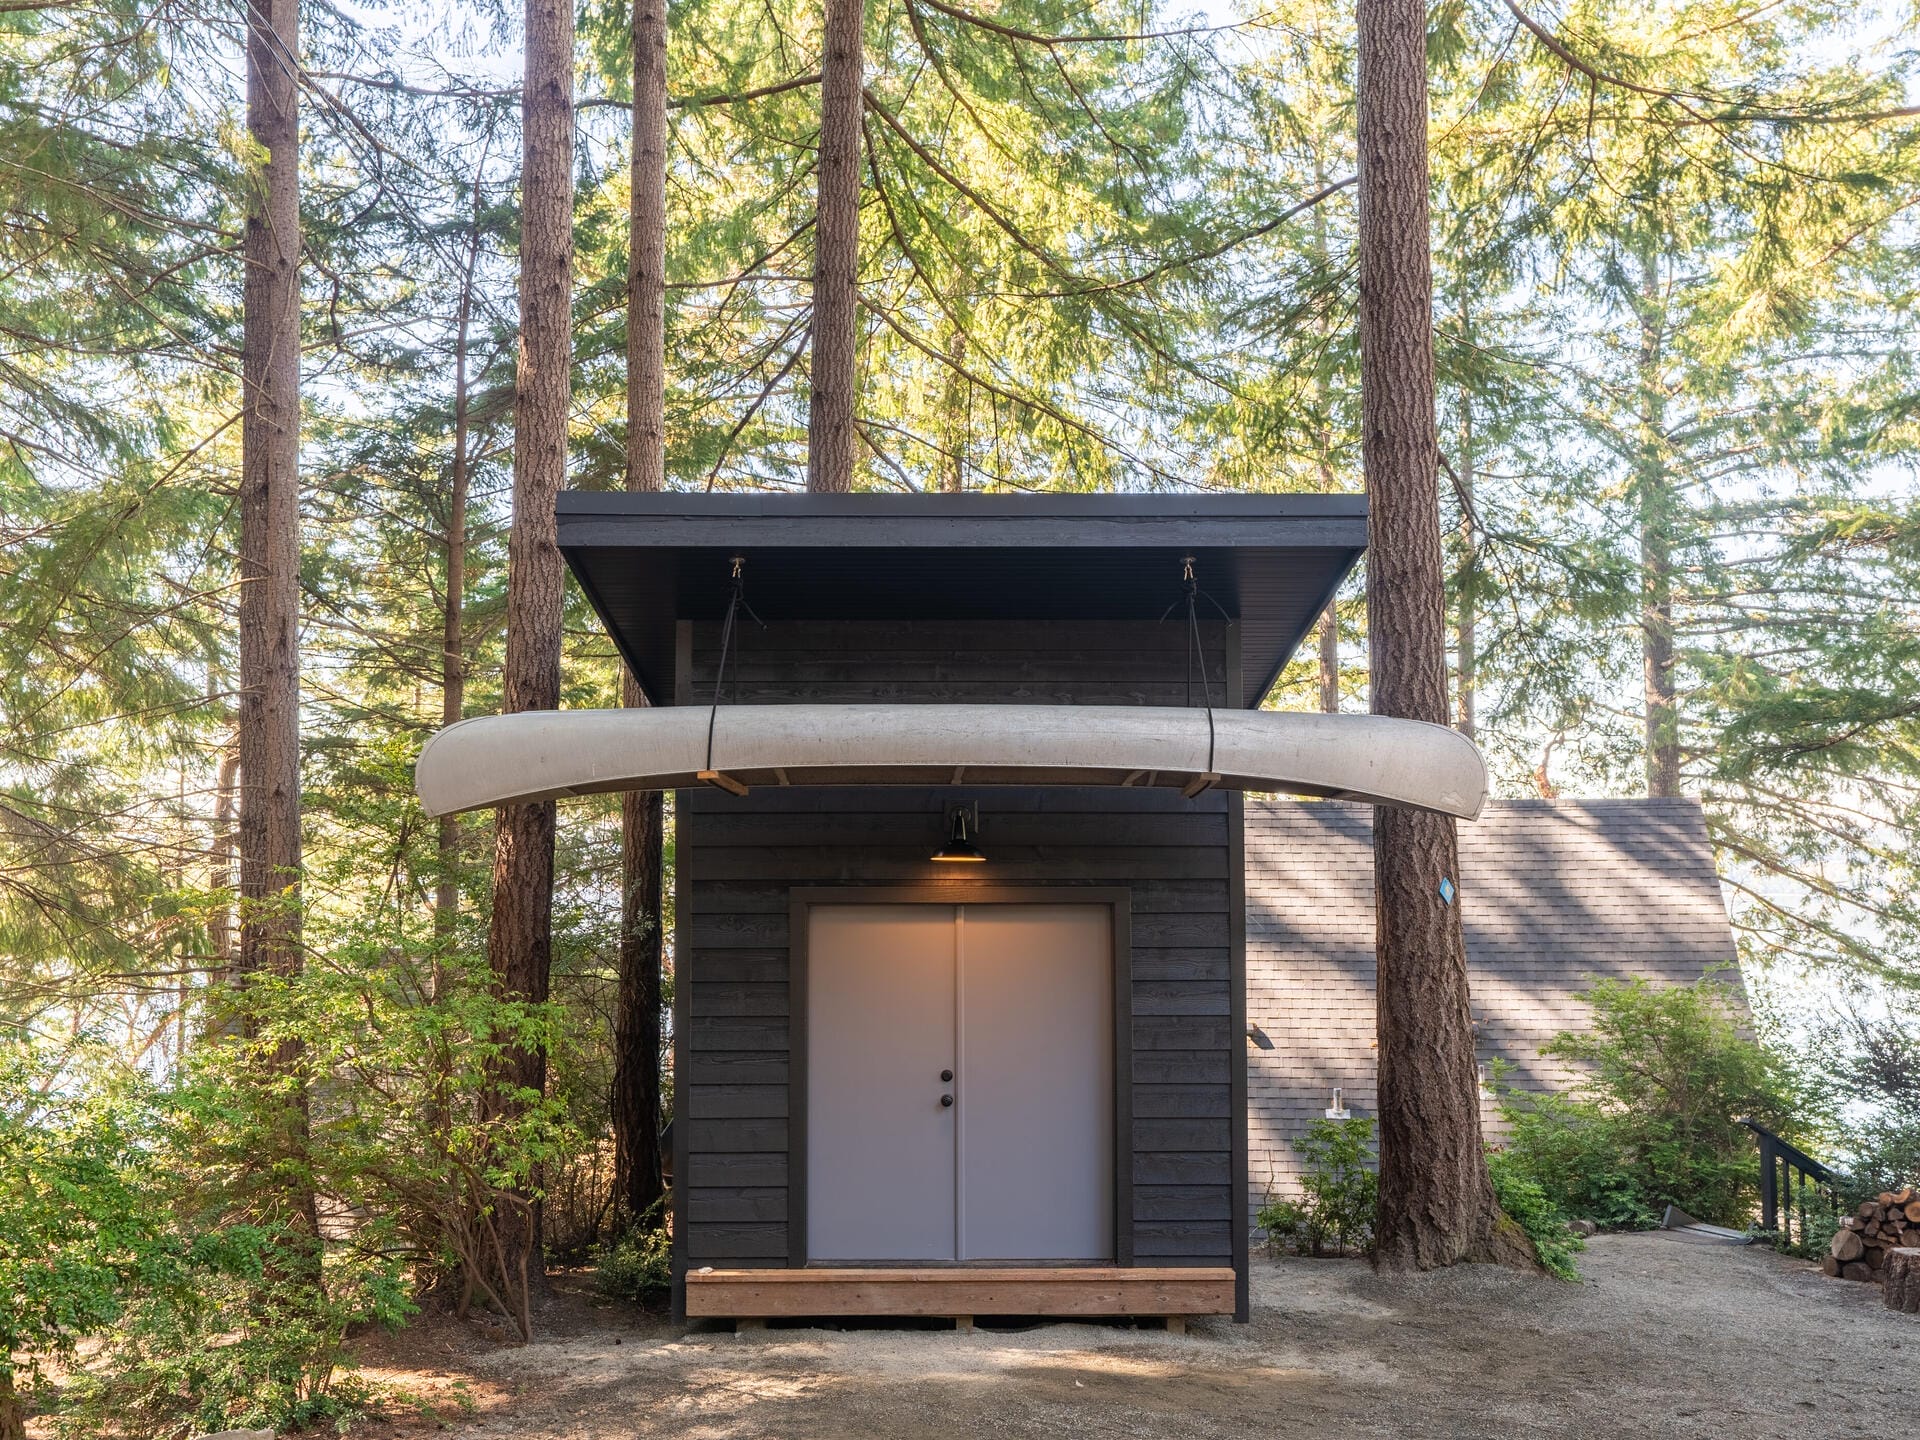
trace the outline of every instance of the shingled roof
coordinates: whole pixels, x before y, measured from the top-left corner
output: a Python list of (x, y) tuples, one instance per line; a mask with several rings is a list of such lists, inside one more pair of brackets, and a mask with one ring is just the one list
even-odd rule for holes
[[(1584, 1025), (1589, 1013), (1580, 996), (1595, 976), (1689, 983), (1736, 960), (1702, 812), (1693, 800), (1491, 801), (1479, 821), (1460, 824), (1460, 892), (1481, 1065), (1496, 1055), (1514, 1064), (1519, 1084), (1560, 1084), (1566, 1075), (1537, 1052), (1554, 1033)], [(1375, 1112), (1372, 808), (1338, 802), (1248, 801), (1246, 807), (1247, 969), (1249, 1039), (1249, 1181), (1256, 1208), (1266, 1194), (1290, 1191), (1299, 1165), (1290, 1143), (1324, 1112), (1336, 1085), (1356, 1115)], [(1738, 970), (1726, 968), (1722, 977), (1738, 986)]]

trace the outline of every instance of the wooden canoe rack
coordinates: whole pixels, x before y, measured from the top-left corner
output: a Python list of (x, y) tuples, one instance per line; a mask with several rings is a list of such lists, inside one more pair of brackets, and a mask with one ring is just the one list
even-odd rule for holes
[(686, 1313), (689, 1318), (763, 1319), (805, 1317), (948, 1317), (964, 1322), (975, 1316), (1164, 1317), (1171, 1323), (1198, 1316), (1233, 1313), (1235, 1272), (1225, 1267), (1100, 1268), (821, 1268), (690, 1270), (686, 1276)]

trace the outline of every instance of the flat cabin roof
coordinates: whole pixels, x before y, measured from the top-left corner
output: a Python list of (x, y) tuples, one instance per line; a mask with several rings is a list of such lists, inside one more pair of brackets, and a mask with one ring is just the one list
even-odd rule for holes
[(744, 555), (746, 598), (762, 620), (1158, 620), (1183, 603), (1182, 556), (1194, 555), (1202, 619), (1225, 616), (1239, 625), (1243, 703), (1255, 708), (1365, 549), (1366, 498), (1347, 494), (1082, 495), (708, 494), (573, 491), (558, 496), (559, 547), (619, 651), (653, 703), (672, 703), (677, 620), (721, 620), (730, 596), (730, 556)]

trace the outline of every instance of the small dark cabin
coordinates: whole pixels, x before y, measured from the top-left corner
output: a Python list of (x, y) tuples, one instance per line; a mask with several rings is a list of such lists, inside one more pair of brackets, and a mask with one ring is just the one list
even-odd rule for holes
[[(677, 789), (674, 1168), (676, 1311), (745, 1318), (792, 1314), (1247, 1314), (1245, 918), (1241, 793), (1137, 786), (972, 785), (962, 770), (940, 784)], [(558, 535), (568, 563), (653, 705), (733, 707), (815, 703), (1255, 708), (1364, 548), (1365, 502), (1356, 496), (715, 496), (570, 493), (561, 497)], [(719, 673), (737, 556), (743, 597)], [(973, 864), (932, 858), (944, 849), (976, 850)]]

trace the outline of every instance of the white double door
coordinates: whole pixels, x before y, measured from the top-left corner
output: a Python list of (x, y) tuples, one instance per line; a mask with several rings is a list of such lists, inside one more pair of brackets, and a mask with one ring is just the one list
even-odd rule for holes
[(810, 907), (806, 973), (806, 1201), (808, 1258), (812, 1262), (1110, 1261), (1113, 1257), (1114, 1087), (1111, 910), (1105, 905), (1041, 904), (972, 905), (832, 904)]

